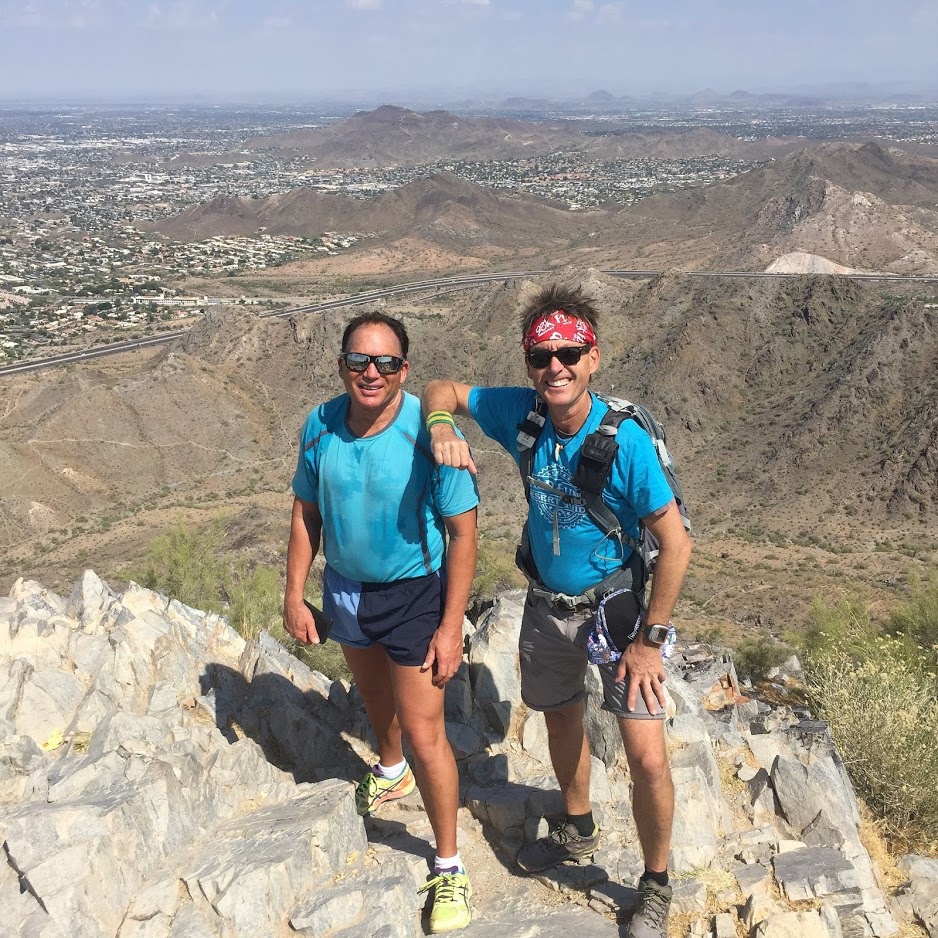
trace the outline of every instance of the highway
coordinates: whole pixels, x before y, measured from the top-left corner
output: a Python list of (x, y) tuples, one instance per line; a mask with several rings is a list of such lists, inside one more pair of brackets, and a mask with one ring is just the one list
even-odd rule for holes
[[(453, 291), (499, 281), (541, 276), (552, 272), (545, 270), (514, 271), (417, 281), (361, 293), (344, 298), (260, 313), (261, 318), (282, 318), (297, 314), (319, 312), (339, 308), (365, 304), (392, 297), (437, 290)], [(172, 342), (185, 335), (188, 329), (181, 329), (143, 338), (127, 340), (0, 367), (0, 377), (37, 371), (53, 367), (79, 363), (106, 356)], [(707, 278), (794, 279), (806, 276), (829, 276), (833, 275), (740, 271), (688, 271), (680, 273), (688, 277)], [(938, 283), (938, 276), (908, 276), (892, 274), (847, 274), (838, 276), (854, 280), (911, 283)], [(662, 275), (660, 270), (603, 270), (603, 274), (624, 279), (649, 279)]]

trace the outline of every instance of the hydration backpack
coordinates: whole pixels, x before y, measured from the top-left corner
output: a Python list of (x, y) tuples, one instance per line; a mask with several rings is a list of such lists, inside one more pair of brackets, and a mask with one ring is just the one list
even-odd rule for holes
[[(659, 463), (674, 497), (686, 531), (691, 532), (691, 523), (673, 458), (667, 448), (665, 429), (646, 408), (623, 399), (594, 394), (609, 407), (596, 430), (587, 435), (581, 448), (573, 481), (583, 497), (573, 496), (556, 489), (551, 489), (565, 504), (582, 504), (588, 515), (605, 536), (617, 538), (632, 549), (643, 564), (643, 582), (653, 572), (658, 553), (658, 541), (640, 520), (638, 539), (623, 531), (619, 520), (603, 500), (602, 492), (618, 451), (616, 436), (619, 427), (626, 419), (634, 420), (651, 438)], [(534, 447), (546, 421), (548, 411), (546, 403), (538, 397), (533, 408), (518, 428), (519, 466), (526, 498), (530, 502), (530, 483), (543, 484), (532, 478)], [(525, 523), (518, 559), (519, 565), (530, 577), (536, 573), (530, 551)]]

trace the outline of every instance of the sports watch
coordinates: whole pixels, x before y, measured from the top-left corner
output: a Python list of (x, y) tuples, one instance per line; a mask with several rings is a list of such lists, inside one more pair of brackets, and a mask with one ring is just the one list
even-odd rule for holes
[(664, 624), (649, 624), (645, 626), (644, 633), (646, 639), (652, 644), (660, 647), (667, 641), (671, 622)]

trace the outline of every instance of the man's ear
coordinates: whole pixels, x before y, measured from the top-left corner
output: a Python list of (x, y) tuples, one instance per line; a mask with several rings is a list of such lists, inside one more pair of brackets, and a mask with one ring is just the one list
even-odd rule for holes
[(588, 355), (590, 362), (590, 375), (594, 374), (599, 368), (601, 357), (599, 347), (594, 345), (589, 350)]

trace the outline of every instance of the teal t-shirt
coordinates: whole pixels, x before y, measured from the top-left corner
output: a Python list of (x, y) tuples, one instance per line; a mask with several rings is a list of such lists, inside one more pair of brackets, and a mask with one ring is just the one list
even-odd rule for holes
[(346, 423), (349, 401), (347, 393), (325, 403), (310, 413), (301, 432), (299, 458), (292, 489), (299, 499), (317, 504), (323, 519), (323, 551), (327, 563), (346, 578), (364, 582), (390, 582), (435, 572), (442, 566), (445, 543), (444, 518), (461, 514), (479, 504), (475, 479), (469, 472), (438, 466), (434, 461), (418, 398), (404, 392), (401, 408), (393, 422), (377, 435), (361, 438), (351, 435)]
[[(597, 428), (609, 407), (593, 395), (589, 416), (576, 435), (568, 438), (558, 437), (549, 416), (535, 444), (528, 521), (528, 531), (532, 555), (543, 584), (553, 591), (579, 595), (619, 568), (632, 550), (617, 539), (607, 538), (587, 514), (583, 505), (565, 504), (553, 489), (578, 497), (582, 494), (573, 483), (579, 452), (586, 436)], [(634, 421), (626, 420), (620, 425), (616, 439), (620, 447), (603, 491), (604, 502), (616, 515), (625, 531), (637, 538), (639, 520), (668, 504), (673, 495), (657, 458), (651, 439)], [(518, 428), (535, 405), (536, 393), (530, 388), (472, 388), (469, 397), (469, 410), (485, 434), (498, 442), (519, 464)], [(550, 488), (537, 486), (538, 481)]]

